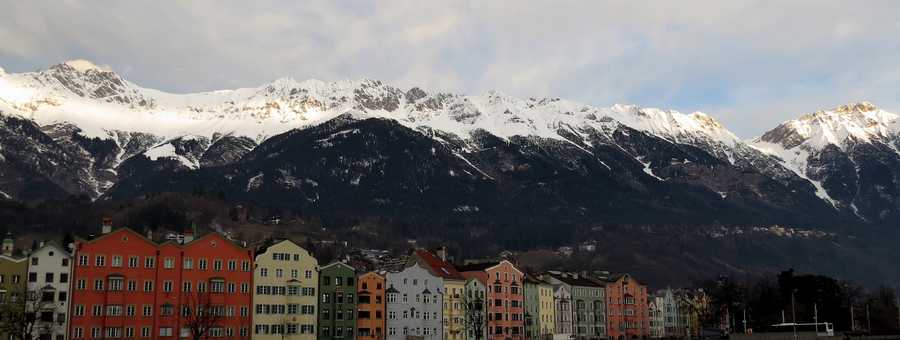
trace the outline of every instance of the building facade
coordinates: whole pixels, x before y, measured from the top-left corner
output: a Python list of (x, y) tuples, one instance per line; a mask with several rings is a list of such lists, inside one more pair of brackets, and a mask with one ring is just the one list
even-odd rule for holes
[(446, 260), (446, 249), (442, 248), (436, 254), (426, 250), (416, 250), (415, 255), (420, 264), (430, 269), (433, 275), (440, 277), (443, 282), (443, 326), (444, 340), (462, 340), (466, 337), (465, 326), (465, 313), (463, 300), (463, 296), (465, 289), (466, 278), (451, 264)]
[(432, 274), (430, 270), (417, 262), (413, 261), (399, 272), (387, 272), (386, 277), (387, 312), (388, 316), (387, 323), (387, 339), (392, 340), (418, 339), (427, 340), (441, 340), (443, 335), (443, 320), (442, 316), (443, 306), (443, 280), (439, 277)]
[[(27, 258), (14, 256), (15, 250), (13, 237), (8, 234), (2, 243), (2, 254), (0, 254), (0, 304), (7, 304), (12, 308), (24, 308), (26, 304), (25, 298), (27, 290), (26, 279), (28, 267)], [(10, 339), (11, 334), (4, 334), (0, 331), (0, 338), (6, 339)]]
[(31, 336), (35, 339), (50, 339), (65, 340), (68, 324), (69, 290), (72, 267), (70, 254), (62, 247), (52, 243), (45, 243), (28, 256), (28, 275), (27, 290), (32, 299), (26, 305), (27, 311), (36, 313), (36, 319)]
[(581, 340), (605, 339), (607, 335), (606, 321), (607, 317), (605, 299), (606, 293), (603, 283), (575, 273), (568, 273), (552, 272), (546, 276), (550, 282), (556, 285), (565, 285), (569, 292), (571, 300), (572, 320), (572, 331), (575, 338)]
[(197, 335), (203, 338), (230, 337), (249, 339), (251, 320), (252, 251), (239, 246), (214, 232), (195, 240), (185, 240), (185, 244), (170, 242), (158, 244), (127, 228), (106, 233), (92, 240), (76, 240), (75, 245), (69, 335), (70, 339), (97, 338), (139, 338), (172, 339)]
[(313, 340), (317, 338), (317, 326), (318, 316), (317, 309), (319, 277), (317, 260), (306, 250), (290, 240), (267, 241), (257, 249), (253, 279), (253, 339), (282, 340), (286, 339), (301, 340)]
[(573, 325), (572, 298), (569, 285), (562, 283), (554, 284), (555, 325), (554, 340), (561, 340), (570, 339), (573, 335)]
[(357, 278), (357, 329), (356, 336), (358, 340), (385, 340), (386, 318), (385, 278), (376, 272), (369, 272), (362, 275)]
[(498, 262), (478, 263), (456, 267), (467, 278), (479, 278), (486, 284), (487, 290), (486, 311), (487, 309), (488, 339), (495, 340), (521, 340), (525, 339), (524, 318), (524, 273), (518, 269), (510, 261), (505, 260)]
[(485, 284), (479, 278), (471, 278), (466, 281), (463, 299), (464, 309), (464, 327), (467, 340), (482, 340), (487, 339), (488, 334), (486, 308), (486, 296), (487, 289)]
[(555, 331), (555, 314), (554, 291), (552, 285), (547, 282), (541, 280), (537, 287), (538, 295), (538, 319), (540, 323), (538, 328), (540, 337), (542, 339), (552, 339), (552, 336)]
[(610, 339), (619, 339), (644, 338), (650, 335), (649, 326), (648, 295), (646, 286), (627, 274), (611, 276), (606, 284), (608, 332)]
[(319, 328), (318, 339), (327, 340), (354, 339), (356, 327), (356, 294), (357, 290), (355, 268), (341, 262), (334, 262), (319, 269), (319, 307), (318, 322)]

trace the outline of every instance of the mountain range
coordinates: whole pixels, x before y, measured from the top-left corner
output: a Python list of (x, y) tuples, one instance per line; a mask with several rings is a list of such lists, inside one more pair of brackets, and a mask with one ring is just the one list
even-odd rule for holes
[(83, 194), (95, 200), (129, 199), (156, 192), (213, 192), (235, 200), (250, 200), (297, 211), (430, 216), (458, 216), (496, 220), (687, 224), (784, 224), (826, 229), (850, 225), (893, 225), (900, 221), (900, 150), (899, 117), (864, 101), (798, 116), (753, 139), (742, 140), (709, 115), (623, 105), (596, 107), (556, 98), (517, 98), (493, 91), (480, 95), (465, 95), (415, 88), (403, 89), (375, 80), (329, 82), (283, 78), (259, 87), (176, 95), (135, 85), (108, 68), (78, 59), (28, 73), (6, 73), (0, 68), (0, 198), (29, 201)]

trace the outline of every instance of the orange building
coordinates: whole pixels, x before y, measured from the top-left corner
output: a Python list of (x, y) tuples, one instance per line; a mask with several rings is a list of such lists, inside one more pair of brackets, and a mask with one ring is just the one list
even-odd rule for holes
[(524, 325), (524, 287), (523, 282), (524, 274), (509, 261), (504, 260), (499, 262), (480, 263), (457, 266), (457, 270), (466, 278), (474, 278), (484, 282), (487, 288), (487, 312), (488, 340), (525, 340)]
[(186, 239), (184, 244), (169, 242), (158, 244), (127, 228), (110, 231), (105, 227), (105, 234), (92, 240), (77, 240), (75, 246), (69, 339), (100, 338), (171, 339), (190, 337), (193, 332), (203, 334), (203, 338), (228, 337), (249, 339), (252, 274), (251, 268), (252, 252), (235, 244), (214, 232), (195, 240)]
[(385, 327), (385, 278), (376, 272), (369, 272), (360, 276), (357, 280), (357, 295), (358, 299), (357, 308), (358, 312), (357, 323), (357, 333), (356, 338), (359, 340), (382, 340), (386, 337), (384, 333)]
[(648, 292), (646, 286), (627, 274), (621, 274), (609, 277), (606, 287), (607, 307), (607, 333), (609, 338), (617, 340), (649, 337), (650, 332)]

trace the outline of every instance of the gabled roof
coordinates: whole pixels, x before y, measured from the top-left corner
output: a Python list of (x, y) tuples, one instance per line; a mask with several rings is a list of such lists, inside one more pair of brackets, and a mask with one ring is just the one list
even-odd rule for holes
[(460, 272), (483, 271), (495, 266), (499, 265), (499, 262), (493, 261), (489, 262), (485, 262), (466, 264), (457, 266), (456, 269)]
[(550, 276), (562, 282), (572, 286), (593, 287), (605, 287), (601, 284), (593, 280), (581, 277), (576, 278), (571, 276), (565, 275), (560, 275), (550, 274)]
[(446, 279), (463, 281), (465, 279), (453, 265), (438, 257), (430, 251), (421, 249), (415, 251), (415, 254), (434, 275)]
[(355, 272), (355, 268), (343, 262), (337, 261), (336, 261), (321, 267), (318, 269), (321, 271), (328, 268), (336, 266), (343, 266)]

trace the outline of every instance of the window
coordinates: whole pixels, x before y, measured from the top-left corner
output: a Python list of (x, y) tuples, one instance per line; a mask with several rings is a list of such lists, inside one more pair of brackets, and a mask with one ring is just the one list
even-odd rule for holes
[(225, 291), (225, 282), (221, 280), (212, 280), (210, 283), (210, 291), (214, 293), (224, 293)]
[(102, 291), (104, 288), (104, 284), (103, 280), (99, 279), (96, 279), (95, 282), (94, 286), (94, 290), (98, 291)]
[(111, 266), (114, 267), (121, 267), (122, 265), (122, 257), (117, 255), (112, 257), (112, 261)]
[(69, 274), (67, 273), (60, 273), (60, 278), (59, 282), (62, 283), (68, 283), (69, 281)]
[(183, 268), (186, 269), (192, 269), (193, 267), (193, 260), (190, 258), (185, 258), (183, 261)]
[(145, 268), (154, 268), (155, 266), (155, 258), (153, 257), (148, 257), (145, 257)]
[(173, 333), (173, 329), (170, 327), (160, 327), (159, 330), (159, 336), (165, 337), (169, 337), (172, 336)]
[(127, 283), (127, 290), (132, 292), (136, 291), (136, 281), (134, 280), (129, 280)]
[(88, 255), (80, 255), (79, 258), (79, 266), (88, 266)]
[(154, 281), (150, 280), (146, 280), (144, 283), (144, 291), (147, 292), (151, 292), (153, 291)]
[(134, 328), (132, 327), (127, 327), (129, 328), (125, 328), (125, 337), (130, 339), (134, 338)]
[(37, 273), (35, 272), (31, 272), (29, 273), (28, 274), (28, 281), (31, 282), (37, 282)]
[(268, 269), (266, 268), (260, 268), (260, 276), (263, 277), (267, 277), (268, 275)]
[(167, 269), (173, 269), (174, 267), (174, 259), (172, 258), (168, 257), (164, 259), (164, 268)]
[(168, 280), (163, 282), (163, 291), (166, 292), (172, 292), (173, 288), (173, 282)]
[(205, 270), (208, 268), (208, 264), (206, 259), (199, 259), (198, 262), (198, 269), (201, 270)]
[(191, 292), (191, 282), (189, 281), (184, 281), (183, 283), (182, 292)]
[(231, 271), (236, 271), (236, 261), (234, 260), (229, 260), (228, 263), (228, 270)]
[(75, 305), (73, 309), (73, 312), (75, 316), (84, 316), (85, 307), (84, 306), (79, 304), (80, 305)]
[(110, 278), (109, 281), (109, 290), (112, 291), (121, 291), (123, 286), (123, 279), (121, 278)]
[(306, 279), (312, 279), (313, 273), (311, 270), (306, 270), (304, 275)]
[(126, 308), (126, 316), (130, 317), (134, 317), (136, 313), (136, 306), (134, 305), (127, 305)]
[(129, 259), (128, 267), (131, 268), (137, 268), (139, 259), (137, 256), (130, 256)]
[(86, 288), (86, 280), (82, 279), (79, 279), (76, 283), (76, 290), (85, 290)]
[(276, 269), (275, 272), (277, 278), (282, 278), (283, 276), (283, 270), (281, 269)]
[(143, 305), (143, 316), (152, 316), (153, 306), (151, 305)]
[(246, 272), (250, 271), (250, 262), (248, 261), (242, 261), (242, 267), (241, 265), (242, 271)]
[(73, 329), (72, 337), (75, 338), (82, 338), (84, 334), (83, 333), (83, 329), (79, 327)]
[(38, 266), (39, 261), (37, 257), (32, 257), (31, 260), (31, 265), (34, 266)]
[(103, 306), (101, 305), (93, 305), (92, 308), (92, 316), (102, 316), (103, 310)]
[(218, 259), (214, 260), (214, 271), (221, 271), (223, 267), (223, 263), (222, 260)]
[(95, 258), (95, 266), (100, 267), (106, 266), (105, 265), (105, 256), (103, 255), (97, 255)]
[(143, 327), (141, 330), (141, 337), (149, 338), (151, 335), (151, 329), (148, 327)]
[(98, 327), (93, 327), (91, 330), (91, 337), (94, 338), (100, 338), (102, 335), (101, 329)]
[(107, 305), (106, 308), (106, 315), (109, 316), (121, 316), (122, 314), (122, 306), (120, 305)]

